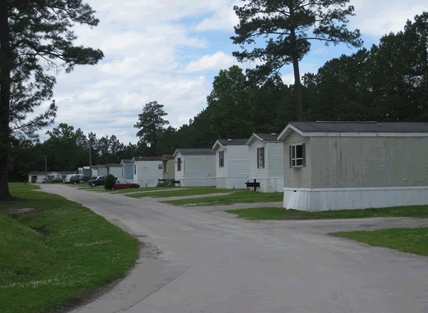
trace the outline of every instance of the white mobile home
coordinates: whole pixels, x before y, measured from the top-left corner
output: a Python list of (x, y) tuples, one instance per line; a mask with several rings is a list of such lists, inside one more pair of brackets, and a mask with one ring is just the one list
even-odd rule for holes
[(277, 141), (278, 134), (253, 134), (247, 142), (246, 144), (249, 150), (249, 180), (253, 181), (255, 178), (257, 182), (260, 182), (260, 192), (283, 192), (284, 184), (284, 155), (283, 142)]
[(107, 170), (106, 165), (102, 164), (97, 164), (98, 177), (99, 176), (104, 176), (108, 175), (108, 171)]
[(107, 175), (110, 174), (117, 178), (124, 178), (123, 175), (122, 165), (120, 164), (106, 164), (107, 171)]
[(284, 208), (308, 211), (317, 211), (389, 207), (411, 205), (423, 205), (428, 203), (428, 123), (390, 122), (386, 123), (366, 122), (290, 122), (277, 138), (283, 141), (285, 174), (284, 179)]
[(162, 169), (163, 169), (161, 157), (133, 157), (132, 161), (134, 168), (134, 182), (140, 184), (141, 187), (155, 187), (158, 183), (158, 179), (162, 178)]
[(249, 150), (246, 143), (249, 139), (218, 139), (214, 144), (212, 148), (216, 154), (216, 184), (217, 188), (225, 188), (229, 189), (242, 188), (246, 188), (245, 182), (249, 181)]
[(176, 149), (173, 155), (174, 159), (175, 173), (175, 180), (180, 182), (180, 186), (186, 187), (197, 186), (216, 186), (215, 152), (211, 149)]

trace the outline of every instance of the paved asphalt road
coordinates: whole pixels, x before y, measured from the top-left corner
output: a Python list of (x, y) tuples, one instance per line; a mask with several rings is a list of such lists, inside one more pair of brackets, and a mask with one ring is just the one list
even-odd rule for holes
[(397, 313), (428, 312), (428, 258), (377, 247), (373, 247), (325, 235), (329, 231), (361, 228), (379, 228), (402, 224), (428, 225), (426, 221), (403, 219), (335, 221), (287, 221), (251, 222), (228, 216), (217, 208), (185, 208), (166, 205), (151, 199), (134, 199), (123, 196), (83, 191), (60, 185), (41, 186), (45, 191), (59, 194), (88, 207), (135, 235), (142, 241), (155, 245), (161, 252), (158, 258), (149, 258), (143, 253), (132, 273), (113, 289), (93, 302), (73, 311), (73, 313), (111, 313), (115, 312), (134, 313), (275, 313)]

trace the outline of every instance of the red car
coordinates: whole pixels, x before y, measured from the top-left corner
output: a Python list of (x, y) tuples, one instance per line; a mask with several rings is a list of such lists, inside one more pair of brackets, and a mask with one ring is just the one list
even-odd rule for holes
[(114, 185), (113, 189), (118, 189), (135, 188), (139, 188), (140, 186), (139, 184), (133, 183), (127, 181), (121, 180), (117, 180), (116, 184)]

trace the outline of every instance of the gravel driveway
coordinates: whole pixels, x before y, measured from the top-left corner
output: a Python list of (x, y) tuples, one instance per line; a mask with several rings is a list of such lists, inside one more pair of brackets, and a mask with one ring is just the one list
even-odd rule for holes
[(142, 241), (150, 243), (143, 250), (137, 265), (130, 275), (109, 292), (72, 313), (118, 312), (133, 313), (253, 313), (345, 313), (397, 313), (428, 312), (427, 292), (428, 288), (428, 267), (427, 258), (363, 244), (326, 235), (328, 231), (348, 229), (381, 227), (397, 225), (428, 225), (425, 220), (397, 219), (372, 219), (345, 221), (281, 221), (251, 222), (235, 218), (217, 210), (199, 211), (197, 207), (182, 208), (160, 203), (153, 199), (132, 199), (125, 196), (83, 191), (60, 185), (41, 186), (44, 191), (59, 194), (71, 200), (81, 203), (135, 235)]

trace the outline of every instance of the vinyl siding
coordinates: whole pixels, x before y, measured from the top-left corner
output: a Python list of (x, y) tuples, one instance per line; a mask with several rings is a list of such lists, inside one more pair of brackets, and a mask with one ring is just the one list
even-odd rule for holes
[(346, 188), (369, 187), (395, 187), (428, 186), (428, 138), (420, 137), (318, 137), (311, 137), (312, 149), (312, 188)]
[(111, 174), (115, 177), (118, 178), (122, 178), (122, 167), (111, 167), (113, 168), (109, 168), (109, 174)]
[(141, 185), (141, 187), (145, 187), (147, 183), (147, 187), (155, 187), (158, 183), (158, 179), (162, 177), (162, 169), (159, 169), (159, 165), (162, 165), (162, 161), (160, 160), (158, 161), (137, 161), (137, 175), (134, 175), (134, 182), (135, 182)]
[(216, 168), (215, 164), (216, 156), (214, 155), (185, 155), (177, 154), (177, 157), (182, 157), (183, 162), (182, 171), (180, 178), (175, 179), (181, 181), (181, 186), (185, 187), (196, 186), (215, 186), (216, 180)]
[[(268, 156), (268, 151), (266, 143), (263, 142), (256, 138), (248, 147), (249, 161), (249, 179), (251, 180), (255, 179), (259, 180), (262, 179), (266, 179), (268, 176), (268, 161), (267, 154)], [(257, 160), (258, 156), (257, 153), (257, 149), (264, 147), (265, 149), (265, 164), (264, 168), (258, 168), (257, 165)]]
[(165, 173), (164, 174), (162, 170), (162, 178), (165, 179), (174, 179), (175, 177), (175, 167), (174, 169), (175, 164), (174, 159), (171, 160), (167, 160), (167, 164), (166, 168), (167, 172)]
[[(216, 177), (226, 177), (227, 171), (227, 151), (225, 148), (221, 147), (216, 151), (215, 167), (216, 165)], [(219, 151), (224, 151), (224, 165), (223, 167), (219, 167)]]

